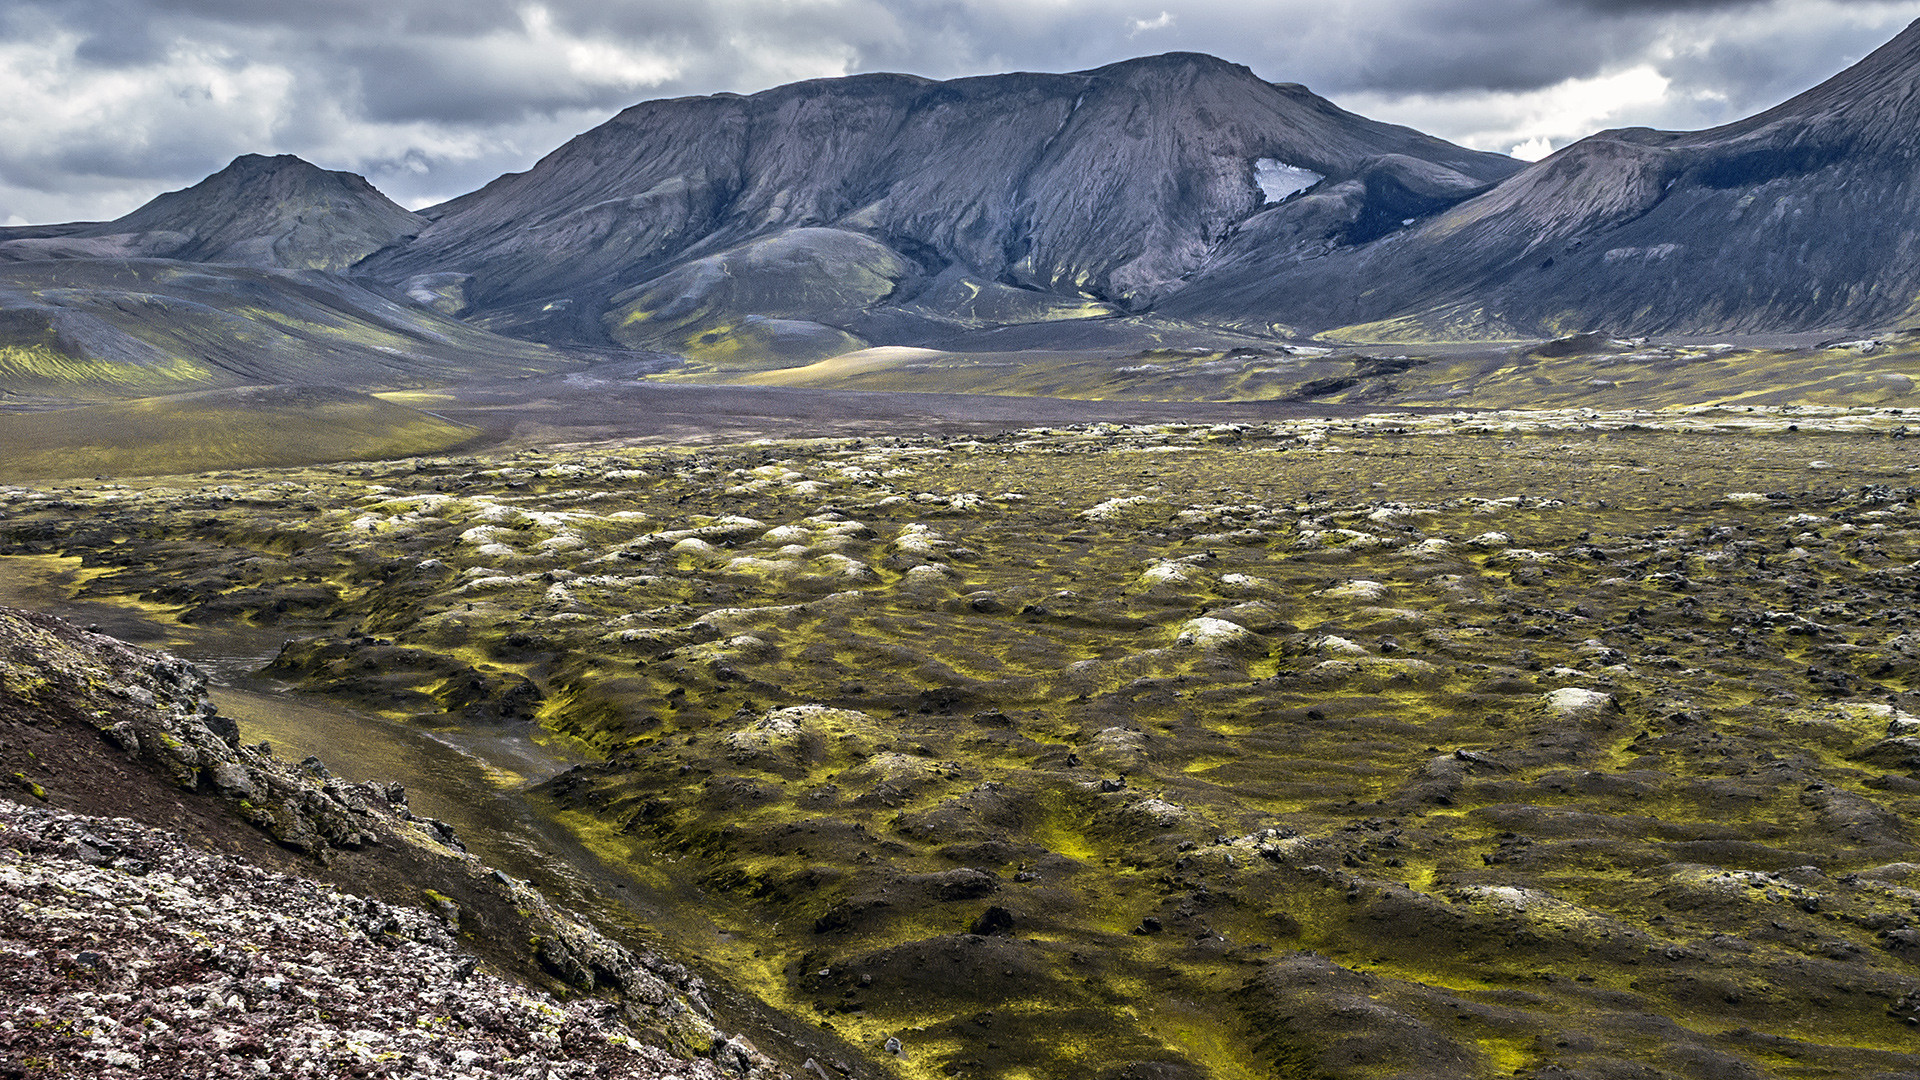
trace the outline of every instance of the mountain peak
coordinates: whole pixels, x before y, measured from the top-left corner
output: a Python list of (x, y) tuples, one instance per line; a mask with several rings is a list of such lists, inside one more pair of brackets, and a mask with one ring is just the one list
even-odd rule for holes
[(161, 195), (126, 216), (92, 230), (101, 235), (149, 234), (177, 237), (179, 242), (165, 255), (194, 261), (339, 271), (393, 241), (419, 233), (426, 221), (394, 203), (357, 174), (323, 169), (294, 155), (245, 154), (193, 187)]
[(221, 173), (242, 173), (275, 170), (286, 168), (318, 174), (327, 172), (293, 154), (264, 155), (255, 153), (249, 153), (236, 156)]
[(1247, 252), (1211, 279), (1197, 279), (1166, 311), (1195, 319), (1259, 308), (1297, 327), (1441, 336), (1549, 336), (1582, 326), (1619, 334), (1703, 334), (1814, 330), (1850, 333), (1909, 324), (1920, 309), (1920, 272), (1910, 250), (1920, 207), (1911, 164), (1920, 154), (1920, 24), (1919, 20), (1854, 65), (1771, 109), (1717, 128), (1687, 132), (1629, 128), (1604, 131), (1569, 145), (1493, 188), (1387, 241), (1333, 252), (1310, 263), (1272, 246)]
[(1251, 68), (1207, 53), (1191, 51), (1170, 51), (1163, 53), (1129, 58), (1084, 71), (1079, 74), (1095, 75), (1112, 72), (1168, 70), (1187, 67), (1253, 77)]

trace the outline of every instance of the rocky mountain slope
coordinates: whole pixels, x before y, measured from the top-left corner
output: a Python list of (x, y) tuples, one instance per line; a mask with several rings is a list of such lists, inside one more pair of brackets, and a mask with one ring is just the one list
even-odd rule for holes
[(481, 324), (547, 340), (620, 341), (696, 352), (733, 349), (825, 355), (868, 341), (903, 341), (973, 325), (1085, 318), (1148, 305), (1178, 289), (1224, 237), (1267, 204), (1317, 182), (1342, 189), (1341, 209), (1287, 219), (1295, 230), (1327, 243), (1447, 206), (1516, 170), (1518, 163), (1353, 115), (1298, 86), (1268, 84), (1240, 66), (1198, 54), (1166, 54), (1072, 74), (1012, 74), (938, 82), (897, 74), (802, 82), (747, 97), (729, 94), (643, 103), (569, 142), (535, 166), (429, 212), (433, 225), (363, 262), (360, 271), (417, 289), (461, 277), (466, 308)]
[(376, 249), (420, 231), (428, 223), (390, 200), (357, 174), (324, 170), (291, 155), (244, 155), (197, 185), (160, 196), (118, 220), (41, 229), (0, 231), (0, 262), (71, 258), (157, 258), (290, 269), (344, 270)]
[(1920, 121), (1920, 22), (1858, 64), (1773, 109), (1727, 126), (1699, 132), (1607, 131), (1573, 144), (1472, 200), (1365, 246), (1318, 255), (1271, 244), (1262, 232), (1250, 228), (1163, 310), (1170, 315), (1241, 323), (1275, 319), (1313, 330), (1345, 327), (1351, 335), (1429, 338), (1550, 336), (1590, 329), (1642, 334), (1804, 331), (1903, 325), (1912, 319), (1920, 285), (1920, 194), (1911, 183)]
[[(0, 925), (0, 944), (13, 959), (0, 974), (0, 1011), (22, 1022), (0, 1025), (0, 1077), (279, 1075), (456, 1076), (592, 1075), (774, 1078), (780, 1069), (746, 1040), (717, 1030), (702, 982), (684, 967), (608, 940), (522, 883), (480, 864), (445, 824), (413, 814), (399, 785), (343, 782), (315, 758), (295, 766), (239, 739), (238, 724), (211, 706), (202, 674), (188, 664), (40, 615), (0, 607)], [(560, 1005), (551, 995), (596, 994), (578, 1005)]]

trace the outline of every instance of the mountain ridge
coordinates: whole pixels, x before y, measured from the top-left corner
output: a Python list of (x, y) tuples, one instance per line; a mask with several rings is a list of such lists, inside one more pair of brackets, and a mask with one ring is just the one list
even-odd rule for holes
[[(1910, 165), (1920, 152), (1920, 21), (1855, 65), (1775, 107), (1705, 131), (1604, 130), (1529, 165), (1354, 114), (1296, 84), (1266, 82), (1245, 66), (1200, 53), (1169, 52), (1067, 73), (1021, 72), (943, 80), (890, 72), (811, 80), (759, 91), (641, 101), (556, 148), (530, 168), (418, 213), (397, 206), (360, 177), (284, 156), (244, 155), (216, 174), (112, 221), (0, 229), (0, 346), (40, 393), (70, 357), (109, 361), (139, 385), (227, 385), (259, 364), (239, 354), (265, 296), (320, 369), (297, 380), (354, 385), (369, 370), (400, 386), (445, 380), (489, 340), (522, 365), (527, 341), (587, 358), (610, 349), (671, 352), (714, 374), (793, 368), (874, 346), (1102, 349), (1319, 336), (1340, 340), (1464, 340), (1550, 337), (1589, 331), (1664, 336), (1873, 332), (1920, 318), (1920, 210)], [(286, 273), (324, 273), (332, 312), (314, 309)], [(391, 341), (397, 301), (458, 322), (422, 324)], [(137, 264), (166, 288), (124, 294), (112, 266)], [(204, 353), (232, 372), (180, 382), (169, 370), (203, 365)], [(395, 348), (423, 366), (394, 372)]]
[[(548, 339), (687, 345), (621, 329), (651, 320), (692, 282), (638, 310), (621, 306), (663, 275), (795, 228), (825, 228), (867, 237), (893, 253), (871, 252), (880, 279), (855, 307), (915, 298), (953, 268), (973, 286), (1136, 310), (1177, 288), (1219, 239), (1264, 203), (1254, 164), (1268, 159), (1342, 181), (1382, 156), (1398, 155), (1452, 176), (1454, 191), (1476, 190), (1519, 168), (1519, 163), (1348, 113), (1294, 84), (1267, 84), (1244, 67), (1201, 54), (1171, 53), (1070, 73), (1017, 73), (941, 81), (884, 73), (791, 84), (751, 95), (728, 94), (641, 102), (558, 148), (532, 167), (427, 212), (433, 222), (420, 236), (376, 252), (359, 270), (400, 286), (426, 274), (466, 272), (472, 309), (499, 328)], [(898, 337), (952, 312), (887, 312), (891, 326), (844, 313), (825, 322), (870, 340)], [(791, 320), (821, 306), (803, 295), (755, 311), (722, 306), (728, 327), (747, 315)], [(675, 326), (695, 339), (712, 325)], [(827, 297), (829, 315), (845, 298)]]
[(1920, 195), (1910, 187), (1911, 163), (1920, 147), (1920, 21), (1859, 63), (1780, 105), (1726, 125), (1690, 133), (1628, 128), (1599, 132), (1529, 166), (1493, 189), (1375, 243), (1336, 252), (1317, 264), (1249, 248), (1230, 249), (1161, 310), (1173, 316), (1232, 324), (1257, 308), (1294, 327), (1360, 338), (1546, 337), (1589, 330), (1642, 334), (1846, 330), (1892, 326), (1913, 317), (1920, 290), (1920, 246), (1914, 227), (1886, 229), (1885, 221), (1920, 224)]

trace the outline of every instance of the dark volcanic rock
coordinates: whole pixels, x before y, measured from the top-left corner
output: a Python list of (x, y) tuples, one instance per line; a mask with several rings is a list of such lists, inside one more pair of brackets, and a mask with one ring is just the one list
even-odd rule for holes
[(1334, 251), (1287, 239), (1277, 224), (1248, 230), (1164, 310), (1178, 316), (1248, 322), (1257, 316), (1313, 329), (1369, 324), (1368, 332), (1420, 336), (1551, 336), (1587, 329), (1640, 334), (1840, 329), (1887, 326), (1908, 317), (1920, 286), (1909, 223), (1920, 217), (1920, 199), (1911, 184), (1920, 79), (1920, 23), (1850, 69), (1774, 109), (1723, 127), (1697, 132), (1614, 129), (1575, 143), (1479, 196), (1360, 247)]

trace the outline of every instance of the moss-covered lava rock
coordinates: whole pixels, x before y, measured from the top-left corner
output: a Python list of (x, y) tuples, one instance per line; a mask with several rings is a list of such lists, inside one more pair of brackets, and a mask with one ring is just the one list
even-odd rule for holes
[[(15, 552), (82, 558), (95, 600), (152, 595), (185, 571), (206, 587), (186, 600), (317, 639), (288, 651), (314, 687), (432, 718), (505, 696), (601, 755), (539, 791), (594, 853), (686, 918), (682, 944), (768, 1001), (833, 1029), (903, 1075), (1524, 1076), (1898, 1076), (1914, 1071), (1920, 729), (1914, 595), (1920, 526), (1902, 416), (1890, 409), (1755, 409), (1455, 415), (1228, 426), (1076, 426), (963, 441), (882, 438), (410, 461), (302, 471), (294, 493), (268, 474), (5, 492), (0, 537)], [(275, 594), (331, 589), (331, 606), (276, 610)]]

